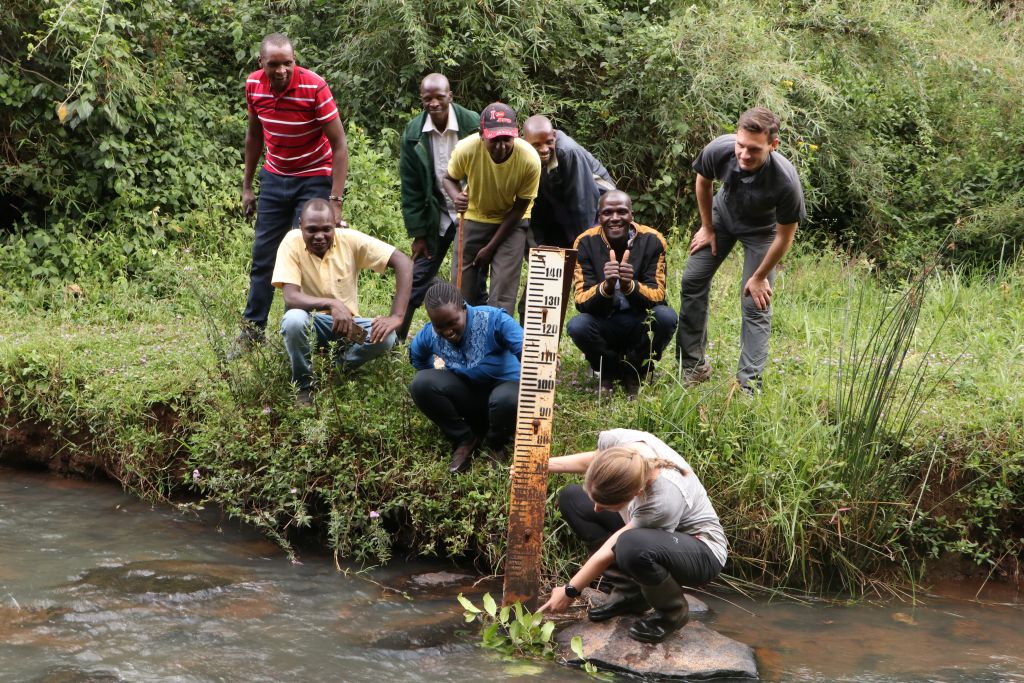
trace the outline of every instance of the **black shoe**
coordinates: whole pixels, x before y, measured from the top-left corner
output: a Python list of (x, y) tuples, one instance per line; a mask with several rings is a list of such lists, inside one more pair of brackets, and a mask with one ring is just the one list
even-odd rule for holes
[(483, 442), (486, 453), (486, 458), (495, 465), (509, 464), (512, 445), (507, 439), (497, 438), (488, 435)]
[(453, 474), (459, 473), (468, 469), (470, 465), (473, 453), (481, 441), (479, 438), (475, 437), (468, 441), (463, 443), (456, 447), (452, 455), (452, 459), (449, 466), (449, 472)]
[(655, 362), (652, 360), (647, 360), (642, 363), (640, 371), (640, 377), (642, 382), (649, 385), (654, 383), (656, 378), (655, 367)]
[(761, 393), (762, 385), (762, 380), (758, 377), (752, 378), (745, 384), (740, 381), (737, 376), (737, 381), (744, 396), (748, 398), (754, 398)]
[(599, 364), (600, 370), (599, 374), (600, 382), (598, 392), (600, 397), (609, 397), (613, 395), (615, 386), (615, 380), (620, 379), (622, 375), (622, 370), (621, 363), (616, 360), (613, 361), (605, 358), (603, 363)]
[(622, 377), (622, 381), (625, 392), (630, 399), (636, 398), (639, 393), (640, 387), (640, 378), (633, 368), (627, 366), (624, 370)]
[(674, 632), (680, 629), (688, 622), (689, 610), (687, 601), (679, 584), (670, 575), (657, 586), (642, 586), (640, 591), (653, 608), (652, 613), (637, 620), (629, 629), (629, 636), (635, 640), (647, 643), (659, 643)]

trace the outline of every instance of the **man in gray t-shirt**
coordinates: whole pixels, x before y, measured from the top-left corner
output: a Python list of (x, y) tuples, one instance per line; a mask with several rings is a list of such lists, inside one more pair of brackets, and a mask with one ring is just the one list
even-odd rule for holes
[[(711, 368), (705, 356), (709, 290), (712, 278), (738, 240), (744, 247), (744, 263), (741, 287), (742, 311), (741, 349), (736, 378), (745, 392), (752, 393), (759, 388), (762, 371), (767, 359), (771, 322), (771, 299), (776, 266), (791, 246), (799, 223), (806, 219), (802, 189), (796, 170), (788, 160), (777, 152), (779, 121), (768, 109), (757, 107), (744, 112), (738, 119), (736, 135), (723, 135), (707, 145), (692, 164), (697, 173), (695, 190), (702, 224), (691, 240), (688, 259), (682, 280), (680, 320), (677, 335), (677, 351), (687, 384), (692, 386), (710, 378)], [(713, 184), (717, 180), (722, 184), (718, 192), (712, 197)]]

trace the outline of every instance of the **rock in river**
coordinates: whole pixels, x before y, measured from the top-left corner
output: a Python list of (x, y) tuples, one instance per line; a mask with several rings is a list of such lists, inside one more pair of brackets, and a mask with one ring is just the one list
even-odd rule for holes
[(757, 667), (753, 652), (748, 646), (721, 635), (698, 622), (691, 622), (660, 644), (646, 644), (630, 639), (628, 630), (636, 617), (620, 617), (601, 623), (581, 621), (559, 631), (556, 639), (565, 649), (570, 664), (582, 663), (568, 648), (570, 640), (577, 635), (582, 637), (584, 655), (587, 660), (601, 668), (624, 672), (636, 676), (661, 680), (695, 680), (719, 678), (758, 678)]

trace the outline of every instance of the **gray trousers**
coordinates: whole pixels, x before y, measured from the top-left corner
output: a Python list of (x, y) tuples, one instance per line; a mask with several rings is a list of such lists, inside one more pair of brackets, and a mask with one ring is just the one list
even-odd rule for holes
[[(458, 266), (462, 271), (461, 291), (466, 301), (472, 305), (479, 305), (486, 302), (478, 301), (479, 281), (490, 276), (488, 305), (502, 308), (513, 316), (518, 292), (529, 220), (522, 220), (497, 248), (489, 265), (482, 269), (471, 265), (478, 251), (488, 243), (499, 226), (495, 224), (464, 220), (463, 263)], [(453, 282), (456, 278), (458, 270), (453, 268)]]
[[(771, 307), (760, 311), (750, 296), (743, 296), (742, 291), (748, 279), (760, 265), (775, 237), (775, 232), (750, 234), (733, 234), (723, 227), (716, 226), (717, 257), (712, 255), (710, 247), (706, 247), (689, 256), (682, 278), (680, 316), (677, 334), (677, 350), (683, 370), (688, 371), (706, 362), (707, 327), (710, 287), (713, 276), (738, 241), (743, 245), (744, 259), (742, 280), (740, 286), (742, 318), (740, 354), (736, 378), (743, 387), (760, 382), (762, 371), (767, 360), (771, 325)], [(774, 285), (775, 272), (774, 267), (767, 278)]]

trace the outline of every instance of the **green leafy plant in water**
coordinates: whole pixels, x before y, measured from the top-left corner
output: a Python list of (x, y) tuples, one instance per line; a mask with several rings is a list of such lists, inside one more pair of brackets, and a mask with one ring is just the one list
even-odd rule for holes
[(509, 656), (554, 659), (556, 651), (552, 636), (555, 626), (554, 621), (546, 620), (541, 613), (532, 613), (517, 602), (513, 605), (500, 607), (489, 593), (485, 593), (482, 599), (483, 610), (460, 593), (457, 598), (465, 611), (464, 615), (467, 623), (479, 620), (484, 625), (481, 635), (481, 645)]
[[(552, 637), (556, 622), (544, 619), (543, 614), (528, 611), (518, 601), (511, 606), (500, 607), (489, 593), (483, 594), (482, 609), (460, 593), (457, 599), (465, 610), (464, 616), (467, 623), (479, 621), (483, 624), (480, 646), (495, 650), (507, 657), (533, 658), (553, 660), (557, 657), (557, 651)], [(583, 662), (582, 669), (590, 675), (605, 680), (611, 680), (599, 672), (596, 666), (587, 660), (583, 653), (583, 641), (579, 635), (570, 641), (570, 649)]]
[(607, 672), (602, 672), (591, 662), (586, 658), (583, 648), (583, 641), (582, 637), (577, 635), (570, 640), (570, 650), (581, 660), (583, 671), (592, 677), (605, 681), (609, 681), (613, 680), (613, 676)]

